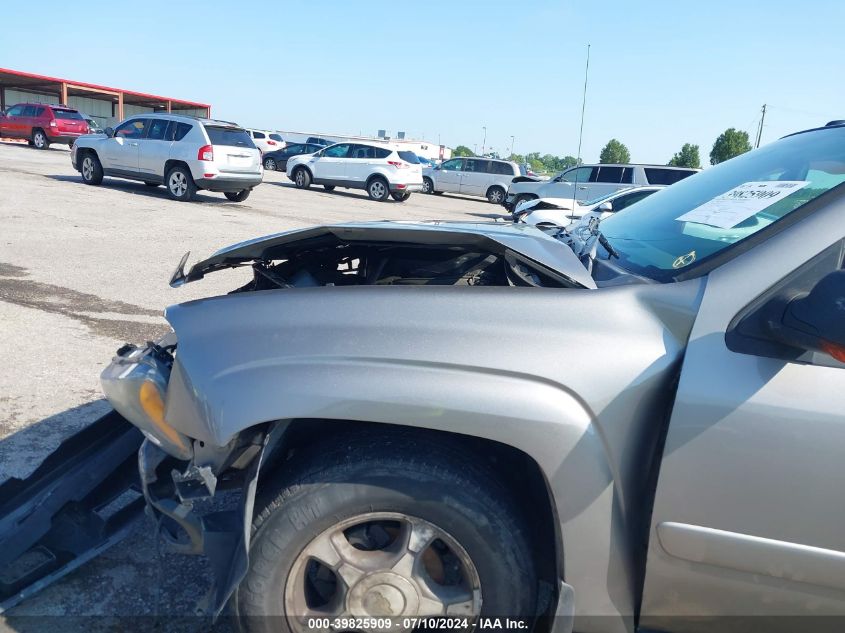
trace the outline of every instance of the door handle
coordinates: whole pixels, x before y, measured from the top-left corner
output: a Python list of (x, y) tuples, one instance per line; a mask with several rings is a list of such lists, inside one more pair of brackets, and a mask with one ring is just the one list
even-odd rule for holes
[(137, 146), (140, 145), (136, 142), (130, 142), (129, 145), (132, 146)]
[(585, 186), (579, 186), (578, 189), (581, 190), (587, 190), (587, 187)]

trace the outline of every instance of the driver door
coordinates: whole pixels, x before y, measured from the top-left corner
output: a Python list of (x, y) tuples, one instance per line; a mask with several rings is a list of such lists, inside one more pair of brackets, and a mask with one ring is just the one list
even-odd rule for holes
[(144, 118), (135, 118), (126, 121), (116, 128), (114, 136), (103, 143), (100, 158), (104, 169), (131, 175), (137, 175), (139, 171), (139, 164), (140, 144), (146, 135), (151, 120)]
[(824, 354), (808, 352), (791, 360), (775, 353), (770, 337), (759, 342), (746, 322), (779, 293), (807, 292), (824, 274), (843, 267), (844, 246), (841, 207), (821, 210), (710, 273), (683, 363), (660, 468), (651, 522), (640, 625), (649, 629), (681, 632), (758, 630), (771, 631), (815, 630), (824, 619), (805, 616), (845, 616), (845, 363)]

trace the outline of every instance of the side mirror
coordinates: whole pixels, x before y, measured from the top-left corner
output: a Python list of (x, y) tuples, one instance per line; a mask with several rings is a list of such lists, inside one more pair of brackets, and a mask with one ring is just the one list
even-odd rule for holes
[(780, 319), (769, 319), (769, 331), (775, 339), (792, 347), (807, 350), (824, 352), (840, 362), (845, 362), (845, 268), (826, 274), (807, 294), (793, 299), (786, 304)]
[(608, 201), (601, 203), (598, 208), (599, 211), (604, 212), (613, 212), (613, 206), (612, 202)]
[(106, 127), (108, 128), (105, 128), (104, 132), (109, 138), (113, 138), (115, 134), (114, 128), (110, 127)]

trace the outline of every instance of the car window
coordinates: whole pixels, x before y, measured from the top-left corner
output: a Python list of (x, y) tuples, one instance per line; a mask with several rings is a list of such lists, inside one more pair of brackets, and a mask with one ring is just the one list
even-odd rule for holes
[(36, 107), (34, 115), (36, 117), (42, 117), (44, 114), (45, 108), (43, 107)]
[(490, 161), (481, 159), (477, 159), (467, 158), (465, 164), (463, 171), (475, 173), (483, 173), (487, 172)]
[(10, 108), (7, 112), (7, 116), (22, 116), (23, 111), (25, 107), (21, 105), (17, 105)]
[(625, 167), (622, 176), (621, 183), (628, 184), (633, 184), (633, 171), (634, 171), (632, 167)]
[(649, 184), (658, 185), (671, 185), (697, 172), (690, 170), (658, 168), (650, 168), (646, 167), (644, 170), (646, 178)]
[(29, 117), (35, 116), (36, 106), (28, 105), (24, 107), (24, 108), (22, 116)]
[(398, 151), (398, 156), (403, 160), (411, 164), (420, 164), (420, 161), (415, 153), (410, 151)]
[(350, 144), (337, 144), (329, 147), (325, 149), (323, 155), (327, 157), (343, 158), (347, 157), (350, 149)]
[(181, 141), (188, 133), (193, 127), (191, 124), (186, 123), (182, 122), (177, 122), (174, 129), (171, 129), (171, 133), (174, 141)]
[(491, 173), (502, 175), (514, 176), (514, 170), (513, 166), (509, 163), (497, 161), (492, 161), (491, 166)]
[(75, 110), (63, 109), (59, 109), (53, 108), (53, 113), (56, 119), (75, 120), (84, 120), (84, 118), (79, 112)]
[(287, 145), (285, 149), (283, 150), (285, 153), (293, 155), (294, 154), (305, 153), (303, 144), (294, 144), (292, 145)]
[(659, 281), (670, 281), (680, 274), (689, 273), (713, 257), (778, 223), (845, 181), (845, 128), (826, 128), (790, 136), (695, 174), (638, 203), (637, 208), (615, 213), (601, 224), (602, 232), (619, 256), (618, 263), (624, 268)]
[(149, 131), (147, 135), (147, 139), (152, 140), (166, 140), (166, 134), (170, 121), (162, 119), (153, 119), (150, 124)]
[(212, 145), (242, 147), (255, 149), (255, 146), (247, 131), (239, 128), (225, 127), (219, 127), (207, 125), (204, 127)]
[(619, 166), (613, 166), (609, 167), (601, 167), (597, 169), (596, 182), (607, 183), (622, 183), (623, 167)]
[(612, 201), (613, 211), (617, 212), (632, 205), (656, 192), (652, 190), (648, 190), (644, 191), (637, 191), (622, 195), (616, 198)]
[(349, 157), (355, 159), (370, 159), (375, 158), (375, 148), (371, 146), (357, 145), (352, 145)]
[(375, 148), (375, 154), (376, 158), (383, 159), (389, 157), (392, 152), (391, 150), (384, 148)]
[(463, 161), (462, 157), (461, 158), (453, 159), (443, 162), (440, 169), (447, 171), (457, 171), (461, 170)]
[(306, 149), (303, 153), (314, 153), (321, 150), (322, 146), (315, 144), (306, 144)]
[(269, 138), (278, 142), (283, 142), (283, 138), (278, 134), (273, 133), (269, 135)]
[(252, 134), (253, 138), (258, 139), (263, 139), (265, 138), (265, 134), (261, 132), (252, 132)]
[(133, 139), (140, 139), (144, 137), (147, 127), (149, 123), (149, 119), (132, 119), (121, 124), (115, 131), (114, 137), (117, 137)]
[(590, 182), (595, 168), (591, 167), (579, 167), (567, 171), (562, 175), (561, 180), (564, 182), (568, 182), (572, 183), (577, 182)]

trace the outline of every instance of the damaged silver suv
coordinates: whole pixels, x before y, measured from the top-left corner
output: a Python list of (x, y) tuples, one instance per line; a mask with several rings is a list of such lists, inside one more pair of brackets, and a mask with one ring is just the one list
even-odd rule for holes
[[(326, 226), (272, 235), (224, 249), (186, 269), (184, 259), (170, 283), (177, 287), (229, 267), (251, 267), (252, 280), (227, 295), (171, 306), (165, 313), (174, 333), (156, 343), (125, 347), (101, 376), (105, 394), (118, 412), (145, 433), (139, 468), (146, 501), (175, 550), (210, 555), (217, 582), (206, 608), (216, 615), (228, 600), (247, 630), (356, 628), (350, 618), (398, 617), (409, 629), (423, 616), (447, 616), (464, 625), (479, 616), (506, 615), (545, 628), (553, 614), (555, 631), (737, 630), (753, 615), (767, 632), (791, 625), (775, 616), (845, 615), (845, 459), (845, 269), (845, 125), (832, 125), (793, 135), (691, 177), (616, 215), (569, 230), (494, 223), (380, 223)], [(241, 489), (240, 509), (201, 517), (192, 503), (223, 488)]]

